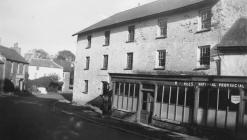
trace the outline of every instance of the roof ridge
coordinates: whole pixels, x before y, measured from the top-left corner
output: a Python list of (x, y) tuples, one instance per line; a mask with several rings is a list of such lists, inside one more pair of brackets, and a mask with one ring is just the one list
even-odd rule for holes
[[(170, 11), (175, 11), (181, 8), (185, 8), (191, 6), (195, 8), (197, 6), (205, 4), (209, 4), (210, 1), (213, 2), (214, 0), (157, 0), (152, 2), (151, 2), (132, 8), (119, 12), (116, 13), (111, 16), (108, 17), (95, 23), (72, 35), (73, 36), (80, 34), (82, 34), (108, 27), (124, 23), (133, 21), (137, 19), (142, 19), (146, 17), (146, 18), (163, 13), (166, 13)], [(192, 8), (187, 8), (190, 9)]]

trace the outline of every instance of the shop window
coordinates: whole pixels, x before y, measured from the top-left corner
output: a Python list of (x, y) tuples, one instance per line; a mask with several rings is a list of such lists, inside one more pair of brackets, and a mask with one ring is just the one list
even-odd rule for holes
[(164, 104), (165, 103), (169, 103), (169, 96), (170, 90), (170, 86), (165, 86), (164, 94), (163, 99)]
[(139, 95), (139, 90), (140, 86), (141, 85), (137, 84), (136, 83), (135, 94), (136, 99)]
[(173, 87), (172, 86), (171, 91), (170, 104), (176, 104), (177, 92), (177, 87)]
[(126, 83), (125, 85), (124, 96), (128, 97), (126, 96), (128, 96), (129, 88), (129, 83)]
[(184, 105), (185, 93), (185, 87), (179, 87), (179, 92), (178, 101), (178, 105), (184, 106), (182, 105)]
[(208, 88), (201, 88), (200, 90), (199, 103), (199, 107), (205, 109), (207, 108), (208, 92)]
[(130, 84), (130, 95), (128, 96), (132, 97), (134, 93), (134, 84)]
[(219, 110), (226, 110), (227, 107), (229, 102), (228, 97), (228, 89), (226, 88), (221, 88), (219, 94)]
[(162, 102), (162, 96), (163, 86), (162, 85), (158, 85), (158, 89), (156, 102)]
[(124, 88), (124, 83), (121, 83), (120, 88), (120, 96), (123, 96)]
[(217, 105), (217, 97), (218, 89), (216, 88), (210, 88), (208, 91), (208, 107), (212, 109), (216, 109)]
[(118, 95), (119, 93), (119, 83), (117, 81), (115, 84), (115, 95)]
[(186, 97), (186, 106), (193, 107), (194, 105), (194, 88), (192, 87), (188, 87)]

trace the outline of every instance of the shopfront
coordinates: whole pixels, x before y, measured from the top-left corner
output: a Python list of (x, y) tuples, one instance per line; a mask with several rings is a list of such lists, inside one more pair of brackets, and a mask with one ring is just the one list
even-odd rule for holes
[(141, 123), (159, 125), (166, 122), (182, 125), (197, 125), (205, 127), (220, 128), (231, 130), (236, 130), (243, 127), (247, 128), (247, 106), (247, 92), (247, 77), (235, 77), (209, 76), (167, 75), (150, 75), (128, 74), (110, 74), (113, 90), (113, 101), (112, 108), (117, 111), (129, 112), (135, 115), (136, 121)]

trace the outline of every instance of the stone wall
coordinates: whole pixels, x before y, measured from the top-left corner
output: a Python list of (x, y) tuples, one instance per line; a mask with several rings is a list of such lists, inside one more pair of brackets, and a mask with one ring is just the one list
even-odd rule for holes
[[(240, 5), (240, 8), (232, 3), (237, 0), (222, 0), (212, 6), (212, 27), (210, 31), (198, 33), (199, 19), (199, 11), (203, 9), (191, 10), (187, 12), (179, 13), (173, 15), (165, 16), (168, 20), (167, 31), (167, 38), (160, 39), (156, 39), (157, 35), (157, 18), (155, 18), (123, 25), (105, 30), (106, 31), (110, 30), (110, 46), (103, 46), (105, 41), (104, 35), (104, 31), (101, 31), (92, 33), (92, 41), (91, 48), (86, 49), (87, 45), (87, 36), (79, 35), (78, 40), (75, 67), (75, 75), (73, 100), (83, 104), (94, 98), (102, 94), (102, 81), (110, 81), (108, 73), (158, 73), (177, 72), (181, 74), (188, 72), (198, 72), (211, 75), (216, 75), (216, 66), (215, 61), (216, 57), (211, 59), (210, 65), (210, 69), (206, 70), (196, 71), (194, 70), (199, 67), (199, 61), (200, 53), (199, 46), (210, 45), (212, 49), (217, 45), (224, 34), (224, 30), (229, 29), (225, 27), (231, 26), (236, 19), (246, 11), (241, 9), (241, 2), (245, 2), (245, 0), (239, 0), (235, 3)], [(154, 70), (157, 59), (156, 56), (158, 50), (162, 50), (166, 49), (166, 63), (165, 70)], [(128, 36), (128, 26), (135, 25), (135, 41), (132, 43), (126, 43)], [(133, 70), (125, 70), (127, 61), (127, 52), (133, 52)], [(108, 55), (108, 70), (100, 70), (103, 66), (103, 55)], [(84, 70), (86, 63), (86, 57), (90, 56), (90, 66), (89, 70)], [(89, 85), (87, 94), (84, 93), (84, 81), (88, 79)], [(233, 14), (238, 11), (239, 14)]]

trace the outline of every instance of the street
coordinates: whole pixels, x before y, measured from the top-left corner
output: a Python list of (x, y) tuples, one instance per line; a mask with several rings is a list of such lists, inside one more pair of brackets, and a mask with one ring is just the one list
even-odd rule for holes
[(148, 139), (145, 137), (139, 136), (104, 126), (93, 123), (77, 118), (61, 113), (56, 112), (52, 112), (51, 104), (54, 104), (55, 100), (33, 99), (32, 100), (15, 97), (0, 97), (0, 140), (17, 140), (15, 139), (23, 140), (75, 140), (79, 139), (88, 140), (97, 140), (95, 139), (108, 140), (139, 140)]

